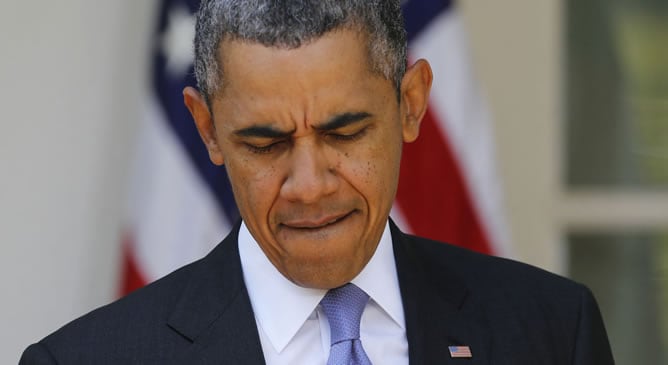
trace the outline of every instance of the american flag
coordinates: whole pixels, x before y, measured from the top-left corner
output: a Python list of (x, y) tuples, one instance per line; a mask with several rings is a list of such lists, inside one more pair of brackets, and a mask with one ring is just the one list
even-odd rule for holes
[[(194, 34), (194, 15), (200, 0), (162, 0), (160, 6), (156, 31), (154, 35), (150, 92), (145, 99), (145, 109), (130, 188), (123, 246), (122, 295), (204, 255), (220, 241), (239, 217), (225, 170), (212, 164), (182, 100), (182, 88), (187, 85), (195, 85), (192, 66), (192, 42)], [(402, 1), (409, 39), (409, 55), (410, 59), (426, 58), (431, 63), (435, 77), (430, 105), (417, 142), (405, 145), (398, 193), (392, 216), (404, 230), (487, 253), (507, 255), (498, 181), (495, 168), (493, 140), (490, 119), (473, 81), (461, 18), (452, 1), (424, 0)]]
[(472, 356), (471, 350), (470, 350), (469, 346), (450, 346), (448, 347), (450, 355), (453, 358), (471, 358)]

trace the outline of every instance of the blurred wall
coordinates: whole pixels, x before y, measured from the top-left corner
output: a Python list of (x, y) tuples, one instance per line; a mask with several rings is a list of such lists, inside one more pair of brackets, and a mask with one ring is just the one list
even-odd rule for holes
[(560, 239), (557, 198), (560, 190), (561, 143), (562, 81), (562, 1), (548, 1), (506, 0), (497, 2), (481, 1), (459, 1), (469, 33), (475, 70), (489, 102), (496, 133), (500, 172), (504, 191), (505, 205), (511, 232), (511, 243), (515, 251), (515, 258), (562, 274), (566, 266), (566, 259)]
[(60, 1), (2, 1), (0, 5), (0, 224), (0, 294), (2, 298), (0, 352), (0, 364), (16, 363), (23, 348), (73, 318), (113, 298), (118, 267), (120, 219), (129, 159), (132, 154), (134, 128), (144, 81), (148, 50), (146, 46), (152, 25), (154, 1), (105, 1), (64, 0)]
[[(141, 98), (145, 85), (149, 39), (156, 1), (101, 1), (63, 0), (56, 2), (22, 2), (14, 0), (0, 3), (0, 217), (0, 290), (2, 294), (0, 364), (16, 363), (23, 348), (77, 316), (114, 298), (118, 266), (121, 215)], [(557, 184), (558, 148), (560, 32), (560, 10), (557, 1), (534, 2), (511, 0), (500, 3), (461, 1), (478, 75), (490, 103), (496, 127), (501, 172), (506, 194), (506, 205), (516, 258), (553, 270), (561, 271), (561, 256), (555, 234), (553, 203)]]

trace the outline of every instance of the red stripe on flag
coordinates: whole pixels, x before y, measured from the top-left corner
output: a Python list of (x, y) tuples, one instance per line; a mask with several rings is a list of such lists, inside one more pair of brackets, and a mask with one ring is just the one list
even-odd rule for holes
[(140, 271), (139, 266), (132, 250), (133, 245), (133, 240), (130, 234), (125, 234), (122, 246), (122, 266), (120, 286), (119, 291), (121, 296), (125, 295), (146, 285), (147, 281)]
[(473, 205), (469, 189), (465, 181), (463, 173), (448, 141), (438, 126), (433, 114), (428, 110), (422, 122), (420, 136), (416, 142), (404, 144), (397, 197), (397, 202), (407, 223), (415, 234), (421, 236), (462, 246), (483, 253), (492, 253), (491, 245)]

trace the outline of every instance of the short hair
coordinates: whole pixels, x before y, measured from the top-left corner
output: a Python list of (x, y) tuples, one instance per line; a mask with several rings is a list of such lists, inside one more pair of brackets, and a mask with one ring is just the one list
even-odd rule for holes
[(194, 50), (195, 56), (194, 68), (198, 86), (206, 101), (221, 89), (224, 80), (222, 66), (218, 59), (218, 51), (222, 40), (237, 40), (255, 42), (270, 47), (293, 49), (318, 38), (331, 31), (343, 28), (357, 29), (365, 33), (368, 46), (370, 70), (393, 82), (399, 95), (400, 84), (406, 69), (406, 33), (399, 0), (202, 0), (197, 16)]

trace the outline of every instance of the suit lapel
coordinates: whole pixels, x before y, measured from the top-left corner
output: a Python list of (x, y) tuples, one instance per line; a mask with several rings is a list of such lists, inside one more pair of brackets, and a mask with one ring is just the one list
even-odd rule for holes
[[(467, 298), (470, 294), (463, 281), (445, 267), (430, 260), (429, 254), (420, 250), (415, 238), (404, 235), (391, 221), (391, 228), (395, 258), (406, 322), (410, 364), (487, 364), (490, 339), (483, 325), (475, 321), (468, 315)], [(227, 363), (240, 364), (265, 364), (254, 315), (243, 279), (237, 240), (240, 223), (211, 253), (195, 266), (189, 282), (167, 323), (177, 333), (193, 343), (190, 350), (179, 359), (175, 359), (175, 363), (190, 363), (213, 364)], [(470, 346), (473, 357), (469, 359), (451, 358), (447, 346)]]
[(224, 363), (239, 364), (265, 364), (263, 354), (251, 305), (243, 279), (237, 241), (240, 224), (238, 222), (232, 232), (208, 255), (196, 266), (188, 284), (168, 321), (168, 326), (193, 343), (191, 350), (175, 363), (220, 364)]
[[(415, 239), (405, 235), (391, 222), (391, 229), (399, 282), (404, 309), (409, 347), (409, 360), (411, 365), (424, 364), (487, 364), (490, 345), (490, 337), (484, 326), (471, 319), (467, 312), (467, 298), (470, 294), (463, 281), (450, 271), (442, 263), (432, 262), (433, 258), (426, 252), (421, 251)], [(470, 346), (473, 358), (451, 358), (448, 346)]]

